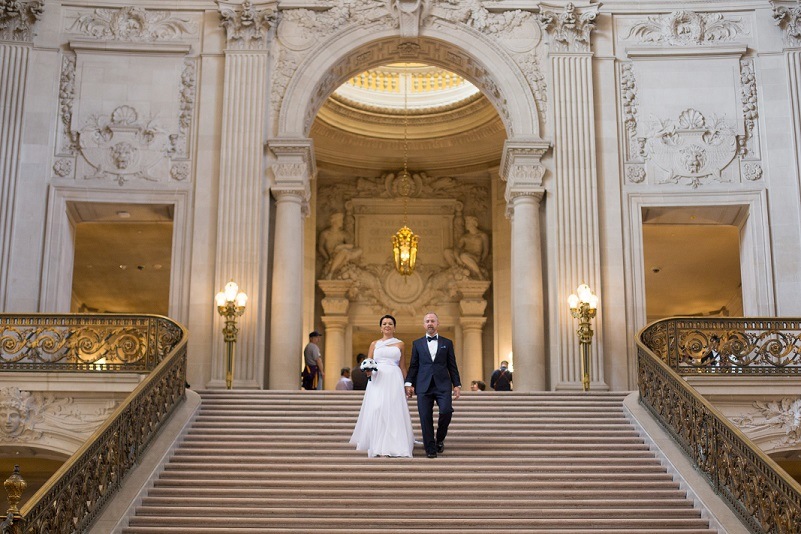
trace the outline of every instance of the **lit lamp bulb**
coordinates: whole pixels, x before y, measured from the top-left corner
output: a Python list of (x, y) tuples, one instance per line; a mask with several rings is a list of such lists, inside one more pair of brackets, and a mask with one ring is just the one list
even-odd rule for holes
[(238, 329), (236, 323), (236, 319), (244, 313), (246, 307), (248, 296), (243, 292), (239, 291), (238, 285), (232, 280), (226, 284), (223, 291), (218, 292), (215, 296), (215, 302), (218, 312), (225, 320), (225, 325), (223, 329), (223, 334), (226, 345), (226, 385), (227, 389), (232, 389), (234, 370), (234, 345), (238, 333)]

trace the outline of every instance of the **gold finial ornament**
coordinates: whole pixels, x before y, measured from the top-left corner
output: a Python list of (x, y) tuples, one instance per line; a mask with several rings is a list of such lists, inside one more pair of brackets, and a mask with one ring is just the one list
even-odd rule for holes
[(27, 487), (27, 484), (20, 474), (19, 465), (15, 465), (13, 473), (9, 478), (5, 480), (4, 485), (7, 493), (9, 506), (8, 513), (12, 513), (16, 516), (19, 515), (19, 510), (18, 505), (22, 495)]

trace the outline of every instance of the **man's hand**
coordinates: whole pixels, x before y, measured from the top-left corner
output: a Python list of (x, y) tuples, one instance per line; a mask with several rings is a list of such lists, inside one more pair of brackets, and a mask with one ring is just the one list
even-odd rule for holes
[(405, 389), (407, 398), (411, 398), (414, 394), (414, 387), (412, 386), (405, 386)]
[(461, 387), (459, 386), (457, 386), (453, 388), (453, 394), (454, 400), (459, 399), (460, 397), (461, 391)]

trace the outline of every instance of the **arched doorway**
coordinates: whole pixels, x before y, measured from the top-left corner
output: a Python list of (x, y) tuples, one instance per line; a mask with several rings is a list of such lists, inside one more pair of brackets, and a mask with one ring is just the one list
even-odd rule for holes
[[(539, 137), (539, 108), (530, 74), (521, 69), (509, 53), (479, 33), (455, 23), (440, 23), (433, 39), (431, 27), (421, 27), (418, 39), (401, 39), (394, 28), (368, 33), (359, 27), (336, 34), (298, 63), (276, 63), (287, 71), (275, 73), (285, 86), (274, 87), (280, 94), (276, 120), (269, 126), (274, 135), (268, 143), (273, 195), (276, 199), (275, 216), (276, 237), (272, 278), (273, 297), (270, 332), (282, 331), (282, 337), (271, 336), (269, 354), (297, 354), (295, 338), (302, 339), (304, 329), (317, 328), (316, 319), (323, 321), (330, 332), (326, 344), (342, 347), (336, 360), (326, 364), (336, 370), (350, 361), (352, 334), (349, 328), (354, 319), (368, 323), (366, 310), (349, 311), (352, 286), (328, 284), (320, 301), (337, 311), (336, 317), (315, 305), (308, 295), (317, 274), (308, 259), (312, 257), (318, 229), (315, 223), (304, 233), (297, 229), (305, 209), (315, 218), (317, 202), (315, 179), (320, 173), (315, 144), (310, 136), (317, 117), (332, 92), (349, 79), (380, 65), (409, 61), (442, 67), (474, 83), (495, 109), (507, 141), (495, 158), (495, 167), (482, 169), (488, 182), (492, 173), (497, 180), (490, 197), (488, 219), (492, 224), (516, 209), (520, 230), (515, 232), (513, 223), (497, 241), (506, 251), (498, 255), (504, 263), (499, 267), (504, 293), (494, 302), (503, 302), (504, 310), (495, 305), (488, 307), (497, 315), (505, 312), (503, 324), (532, 323), (534, 328), (518, 328), (528, 333), (519, 339), (521, 357), (544, 359), (543, 295), (538, 221), (543, 171), (539, 160), (549, 145)], [(486, 289), (468, 283), (453, 306), (452, 319), (463, 338), (480, 336), (486, 320), (487, 301), (481, 302)], [(487, 363), (479, 340), (478, 364), (472, 355), (474, 373), (483, 376), (484, 368), (494, 367), (495, 360), (507, 359), (513, 342), (510, 327), (502, 333), (504, 348), (491, 343)], [(294, 379), (298, 365), (270, 358), (270, 388)], [(369, 317), (378, 317), (387, 309), (377, 298)], [(426, 302), (416, 302), (408, 316), (423, 315)], [(539, 42), (539, 28), (534, 24), (529, 43), (533, 49)], [(298, 293), (304, 294), (303, 306), (286, 307)], [(516, 263), (509, 252), (516, 241), (521, 252)], [(526, 280), (523, 290), (515, 292), (512, 280)], [(293, 249), (302, 236), (306, 244), (303, 253)], [(301, 44), (284, 39), (294, 47), (287, 57), (294, 55)], [(296, 326), (296, 316), (304, 316), (305, 327)], [(513, 306), (532, 313), (512, 314)], [(452, 214), (459, 208), (438, 207)], [(441, 240), (452, 246), (452, 234)], [(388, 273), (374, 273), (379, 282)], [(421, 282), (423, 289), (434, 273)], [(513, 276), (515, 268), (526, 276)], [(543, 374), (544, 364), (538, 364), (539, 374)], [(356, 208), (370, 210), (362, 203)], [(493, 236), (499, 230), (492, 225)]]

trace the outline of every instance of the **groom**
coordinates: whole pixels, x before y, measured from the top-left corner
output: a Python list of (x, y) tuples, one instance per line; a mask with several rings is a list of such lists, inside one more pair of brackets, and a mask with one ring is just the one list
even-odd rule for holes
[[(412, 347), (411, 360), (405, 383), (407, 398), (417, 393), (417, 401), (424, 445), (428, 458), (435, 458), (444, 451), (444, 442), (453, 413), (451, 393), (453, 387), (453, 399), (459, 399), (461, 384), (452, 341), (438, 335), (439, 320), (435, 313), (430, 312), (425, 315), (424, 322), (426, 336), (414, 341)], [(435, 439), (433, 424), (433, 408), (435, 400), (439, 409), (438, 425)]]

